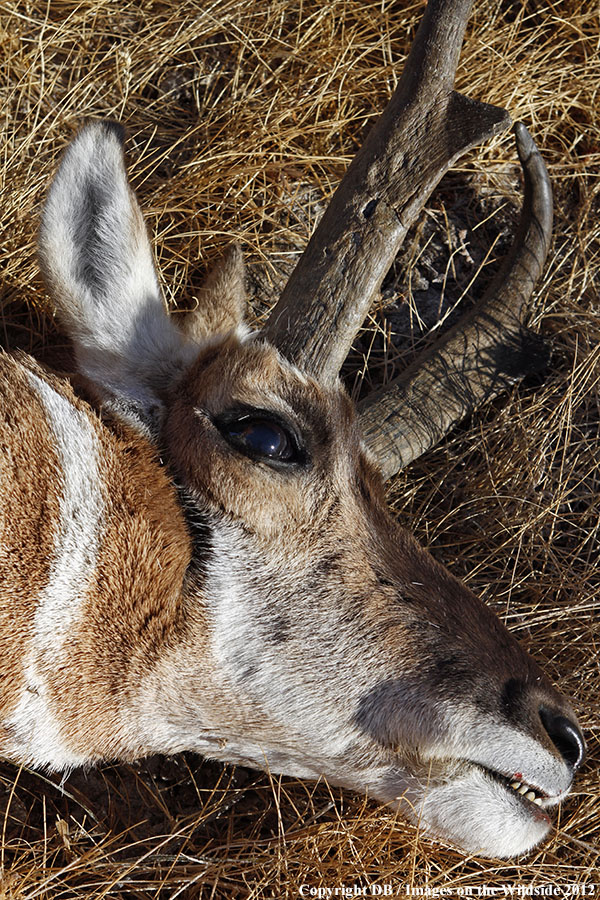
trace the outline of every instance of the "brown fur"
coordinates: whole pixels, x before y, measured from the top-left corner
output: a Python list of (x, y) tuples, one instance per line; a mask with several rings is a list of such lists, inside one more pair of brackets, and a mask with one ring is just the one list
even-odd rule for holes
[[(82, 614), (82, 622), (69, 643), (68, 664), (53, 684), (53, 695), (74, 750), (103, 758), (131, 756), (131, 741), (122, 746), (122, 712), (133, 703), (142, 680), (154, 663), (157, 655), (177, 639), (185, 626), (186, 600), (182, 593), (182, 584), (190, 558), (190, 546), (185, 524), (177, 503), (173, 486), (147, 442), (124, 426), (110, 433), (97, 420), (96, 429), (102, 448), (102, 482), (106, 511), (106, 524), (100, 556), (94, 578), (95, 582), (86, 599)], [(143, 755), (146, 748), (139, 745), (133, 755)]]
[(23, 684), (22, 667), (34, 614), (36, 597), (47, 584), (52, 563), (58, 522), (61, 485), (61, 470), (55, 453), (53, 437), (44, 418), (43, 409), (22, 368), (14, 358), (2, 353), (0, 359), (0, 489), (2, 493), (2, 514), (0, 536), (0, 576), (6, 601), (0, 605), (0, 632), (4, 645), (0, 652), (0, 709), (4, 715), (10, 711), (18, 699)]
[(198, 341), (218, 333), (223, 333), (235, 329), (243, 319), (246, 307), (245, 280), (245, 270), (241, 248), (236, 245), (231, 245), (223, 257), (213, 267), (209, 272), (198, 292), (198, 306), (185, 315), (179, 317), (178, 324), (182, 331), (191, 338)]
[[(514, 774), (544, 795), (532, 798), (550, 806), (565, 796), (585, 748), (570, 708), (496, 617), (393, 521), (384, 503), (382, 479), (365, 454), (351, 401), (338, 383), (322, 384), (293, 365), (260, 335), (247, 335), (240, 320), (243, 273), (234, 256), (208, 279), (203, 304), (181, 334), (167, 317), (155, 277), (150, 247), (138, 226), (141, 215), (126, 179), (118, 126), (100, 122), (87, 127), (69, 149), (47, 199), (40, 236), (41, 253), (62, 319), (74, 342), (78, 369), (91, 385), (95, 414), (64, 382), (42, 375), (88, 419), (58, 413), (60, 452), (73, 480), (65, 497), (65, 548), (84, 538), (91, 543), (89, 556), (75, 554), (69, 578), (58, 578), (37, 618), (31, 607), (22, 610), (24, 635), (34, 619), (44, 667), (29, 666), (34, 693), (24, 692), (13, 720), (15, 757), (60, 768), (82, 762), (188, 749), (228, 761), (304, 777), (322, 777), (405, 807), (435, 832), (474, 851), (521, 853), (545, 836), (549, 821), (527, 795), (521, 804), (507, 782)], [(80, 457), (94, 449), (87, 422), (94, 431), (98, 449), (89, 473)], [(34, 445), (26, 467), (31, 482), (35, 462), (48, 448)], [(27, 397), (35, 435), (41, 411)], [(64, 422), (83, 439), (70, 444)], [(26, 491), (15, 499), (20, 508), (29, 501)]]
[[(46, 672), (55, 714), (64, 725), (64, 733), (72, 750), (106, 757), (119, 756), (120, 716), (128, 693), (133, 694), (161, 648), (169, 643), (183, 626), (185, 600), (181, 597), (183, 579), (190, 557), (189, 539), (173, 486), (149, 444), (132, 430), (113, 423), (114, 431), (108, 430), (86, 403), (75, 396), (68, 382), (50, 374), (25, 357), (21, 361), (90, 418), (100, 444), (106, 521), (97, 572), (82, 609), (82, 622), (68, 640), (61, 666)], [(0, 439), (3, 447), (2, 484), (4, 507), (9, 513), (3, 524), (1, 556), (3, 592), (11, 601), (0, 606), (0, 633), (10, 639), (10, 648), (0, 653), (0, 708), (6, 717), (22, 689), (22, 663), (34, 618), (36, 598), (47, 583), (54, 553), (62, 475), (42, 404), (27, 381), (22, 366), (8, 355), (0, 356), (0, 408), (2, 412)]]

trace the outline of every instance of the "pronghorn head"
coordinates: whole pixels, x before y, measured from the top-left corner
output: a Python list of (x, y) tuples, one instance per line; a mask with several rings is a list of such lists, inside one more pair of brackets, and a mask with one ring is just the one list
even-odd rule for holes
[[(208, 277), (198, 310), (179, 327), (165, 312), (141, 215), (124, 170), (120, 128), (107, 122), (85, 127), (67, 151), (47, 199), (40, 235), (40, 258), (60, 316), (74, 342), (78, 367), (94, 394), (105, 422), (132, 430), (154, 446), (179, 498), (182, 539), (190, 549), (178, 601), (177, 628), (168, 628), (142, 662), (136, 653), (136, 690), (129, 685), (125, 717), (146, 752), (197, 751), (211, 757), (309, 778), (322, 776), (396, 806), (430, 832), (468, 850), (502, 857), (527, 851), (550, 830), (548, 810), (566, 796), (585, 749), (572, 709), (492, 612), (398, 526), (386, 508), (382, 476), (363, 439), (355, 409), (337, 378), (291, 358), (267, 330), (253, 334), (243, 325), (243, 268), (236, 250)], [(104, 611), (104, 620), (128, 614), (120, 608)], [(136, 752), (124, 744), (123, 757)]]

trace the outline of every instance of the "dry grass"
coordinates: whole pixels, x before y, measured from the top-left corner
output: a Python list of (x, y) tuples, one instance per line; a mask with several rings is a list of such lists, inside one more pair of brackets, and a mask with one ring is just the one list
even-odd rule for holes
[[(552, 342), (552, 358), (544, 377), (519, 386), (395, 480), (389, 496), (399, 515), (450, 567), (491, 602), (566, 693), (574, 695), (589, 742), (590, 757), (547, 845), (516, 864), (471, 859), (425, 840), (386, 810), (336, 790), (214, 765), (192, 757), (75, 774), (63, 781), (2, 765), (0, 898), (261, 898), (298, 897), (300, 887), (405, 886), (460, 889), (563, 886), (565, 894), (600, 881), (598, 784), (600, 667), (599, 605), (600, 403), (599, 197), (600, 139), (596, 96), (600, 88), (598, 4), (576, 0), (477, 0), (458, 72), (458, 87), (475, 97), (502, 105), (529, 125), (547, 161), (556, 194), (555, 240), (536, 304), (535, 323)], [(165, 292), (172, 304), (191, 305), (204, 266), (232, 239), (242, 243), (250, 263), (255, 317), (261, 317), (373, 117), (380, 112), (396, 81), (421, 5), (415, 1), (284, 0), (197, 0), (137, 2), (105, 0), (0, 0), (1, 295), (4, 342), (60, 362), (66, 345), (54, 327), (35, 262), (33, 233), (37, 212), (59, 151), (85, 116), (116, 116), (128, 125), (133, 178), (155, 238)], [(473, 153), (445, 182), (406, 247), (405, 258), (414, 261), (413, 275), (400, 274), (385, 295), (394, 308), (400, 295), (445, 294), (456, 274), (459, 294), (495, 237), (502, 242), (516, 197), (514, 153), (509, 137)], [(348, 384), (358, 393), (365, 373), (360, 351), (371, 353), (368, 378), (389, 376), (394, 357), (405, 357), (415, 336), (391, 348), (378, 311), (353, 355)], [(495, 208), (503, 211), (477, 230), (471, 228)], [(432, 222), (443, 238), (432, 239)]]

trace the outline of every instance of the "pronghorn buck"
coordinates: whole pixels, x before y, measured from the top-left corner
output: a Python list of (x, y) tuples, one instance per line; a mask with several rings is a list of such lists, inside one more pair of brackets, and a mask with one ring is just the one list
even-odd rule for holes
[(584, 753), (584, 741), (570, 706), (491, 611), (400, 528), (385, 507), (383, 479), (429, 446), (468, 411), (511, 379), (521, 333), (521, 314), (545, 259), (551, 224), (551, 201), (545, 168), (524, 126), (515, 128), (525, 180), (525, 203), (514, 248), (481, 304), (413, 368), (355, 410), (338, 378), (339, 368), (404, 235), (443, 172), (464, 150), (510, 124), (505, 111), (462, 97), (452, 87), (470, 0), (430, 0), (398, 89), (349, 170), (264, 329), (254, 334), (243, 324), (243, 265), (236, 249), (208, 276), (200, 309), (179, 328), (165, 310), (140, 209), (126, 179), (120, 125), (102, 121), (86, 125), (65, 153), (45, 204), (39, 237), (40, 260), (61, 321), (74, 343), (78, 373), (71, 381), (51, 373), (26, 356), (1, 355), (2, 520), (1, 563), (0, 753), (9, 760), (56, 770), (97, 762), (190, 750), (217, 759), (345, 785), (397, 807), (431, 834), (472, 852), (504, 857), (528, 851), (551, 828), (548, 810), (565, 798)]

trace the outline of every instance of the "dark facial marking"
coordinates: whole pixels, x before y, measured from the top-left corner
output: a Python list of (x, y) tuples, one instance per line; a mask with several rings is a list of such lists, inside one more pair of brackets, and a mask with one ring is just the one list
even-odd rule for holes
[(209, 560), (213, 552), (212, 543), (212, 530), (208, 518), (198, 506), (190, 492), (178, 485), (177, 491), (180, 504), (192, 543), (192, 557), (187, 570), (185, 580), (188, 585), (205, 579)]
[(353, 723), (363, 732), (383, 746), (394, 750), (400, 742), (417, 746), (433, 734), (443, 734), (445, 725), (435, 710), (435, 706), (424, 693), (423, 686), (418, 679), (409, 676), (401, 679), (391, 679), (379, 682), (361, 698), (353, 718)]
[(288, 619), (282, 615), (276, 615), (273, 620), (272, 624), (269, 628), (265, 635), (267, 642), (275, 646), (280, 645), (288, 641), (290, 637), (290, 625)]

